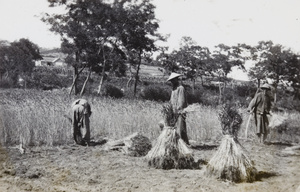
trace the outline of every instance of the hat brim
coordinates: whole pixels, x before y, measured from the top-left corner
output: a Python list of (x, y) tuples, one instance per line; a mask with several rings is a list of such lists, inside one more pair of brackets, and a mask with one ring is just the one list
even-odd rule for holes
[(183, 75), (179, 74), (178, 75), (170, 76), (167, 81), (169, 81), (173, 79), (178, 78)]

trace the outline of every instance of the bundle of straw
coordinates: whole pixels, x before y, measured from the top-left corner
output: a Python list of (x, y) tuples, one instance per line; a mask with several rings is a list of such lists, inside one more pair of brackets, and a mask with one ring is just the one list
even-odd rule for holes
[(136, 157), (145, 156), (150, 150), (152, 146), (150, 139), (149, 139), (138, 132), (136, 132), (122, 139), (113, 141), (110, 141), (106, 143), (105, 150), (120, 150), (126, 153), (127, 155)]
[(246, 150), (244, 149), (236, 139), (234, 139), (232, 135), (225, 135), (222, 140), (220, 145), (217, 151), (208, 163), (206, 170), (206, 172), (209, 176), (213, 176), (219, 179), (227, 180), (235, 182), (251, 182), (255, 181), (257, 171), (249, 157)]
[(247, 152), (237, 140), (237, 133), (243, 120), (235, 108), (233, 108), (229, 105), (225, 105), (222, 109), (219, 114), (219, 119), (221, 123), (222, 129), (224, 135), (220, 145), (217, 151), (209, 162), (207, 166), (206, 173), (210, 176), (215, 176), (219, 179), (229, 180), (235, 182), (253, 182), (255, 179), (257, 170), (256, 169), (253, 162), (251, 161)]
[(144, 136), (139, 133), (135, 133), (130, 136), (125, 138), (124, 141), (125, 146), (124, 148), (128, 155), (137, 157), (144, 156), (149, 152), (152, 146), (150, 139)]
[(176, 127), (173, 127), (176, 123), (178, 116), (174, 112), (171, 105), (169, 104), (164, 106), (163, 107), (162, 112), (164, 117), (165, 125), (153, 148), (149, 151), (146, 157), (149, 166), (162, 169), (192, 169), (195, 165), (193, 156), (192, 151), (180, 137), (176, 131)]

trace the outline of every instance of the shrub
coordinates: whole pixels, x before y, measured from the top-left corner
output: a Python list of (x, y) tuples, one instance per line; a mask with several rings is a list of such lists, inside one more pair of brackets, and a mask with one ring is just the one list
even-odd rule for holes
[(243, 85), (239, 85), (235, 87), (236, 94), (241, 97), (246, 97), (251, 96), (249, 97), (254, 97), (255, 93), (256, 93), (257, 87), (253, 86), (255, 85), (251, 85), (241, 84)]
[(62, 87), (61, 81), (58, 75), (54, 73), (49, 71), (49, 72), (38, 73), (34, 73), (33, 76), (33, 78), (30, 84), (30, 87), (35, 88), (40, 88), (44, 90), (48, 90), (56, 88), (58, 88)]
[(104, 89), (104, 94), (102, 95), (107, 96), (114, 98), (122, 98), (124, 95), (123, 91), (117, 87), (113, 86), (115, 85), (107, 84)]
[(211, 84), (207, 84), (209, 85), (203, 85), (203, 87), (207, 90), (217, 92), (219, 91), (219, 87), (215, 85)]
[(169, 100), (170, 99), (171, 89), (169, 86), (163, 85), (148, 85), (150, 86), (146, 86), (141, 92), (141, 96), (143, 99), (155, 101), (160, 101), (164, 102)]
[(276, 111), (282, 109), (291, 110), (300, 111), (300, 100), (296, 99), (293, 99), (293, 96), (292, 96), (285, 95), (280, 98), (278, 98), (278, 100), (275, 105), (275, 107), (276, 108), (272, 109)]
[(219, 96), (211, 93), (212, 92), (207, 91), (203, 93), (202, 96), (202, 104), (206, 106), (214, 106), (214, 107), (218, 105), (219, 103)]
[(13, 88), (15, 84), (15, 82), (11, 79), (3, 79), (1, 80), (0, 81), (0, 88)]
[(30, 79), (28, 81), (27, 87), (30, 88), (34, 88), (46, 90), (50, 90), (55, 88), (57, 89), (70, 86), (72, 83), (72, 77), (67, 75), (63, 75), (64, 70), (68, 70), (63, 68), (54, 67), (38, 66), (40, 67), (35, 67)]
[(186, 93), (187, 91), (186, 97), (187, 95), (187, 100), (188, 104), (198, 103), (202, 103), (202, 98), (203, 90), (197, 89), (194, 90), (194, 93), (191, 89), (187, 89)]

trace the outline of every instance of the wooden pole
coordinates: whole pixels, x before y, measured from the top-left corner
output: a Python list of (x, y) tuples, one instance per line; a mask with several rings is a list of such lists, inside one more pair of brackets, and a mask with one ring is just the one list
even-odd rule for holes
[(247, 139), (247, 137), (248, 127), (249, 127), (252, 115), (252, 113), (250, 113), (246, 126), (245, 133), (245, 139)]

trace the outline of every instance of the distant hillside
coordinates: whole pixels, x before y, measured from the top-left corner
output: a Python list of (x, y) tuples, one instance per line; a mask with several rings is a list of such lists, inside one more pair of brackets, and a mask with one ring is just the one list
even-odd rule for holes
[(61, 48), (49, 49), (42, 49), (44, 48), (40, 49), (40, 54), (44, 57), (60, 58), (63, 59), (66, 57), (66, 54), (62, 53), (60, 49)]
[[(143, 64), (140, 67), (140, 76), (143, 77), (149, 77), (166, 78), (167, 80), (168, 75), (164, 74), (164, 70), (163, 67), (157, 66), (155, 66)], [(60, 58), (64, 59), (66, 56), (60, 50), (60, 48), (56, 48), (54, 49), (41, 49), (40, 51), (41, 55), (45, 57), (56, 58)], [(241, 80), (235, 79), (231, 77), (232, 80), (237, 84), (243, 84), (248, 83), (251, 81)], [(127, 70), (127, 75), (130, 76), (130, 72), (128, 71)], [(132, 72), (136, 72), (135, 71), (132, 67)]]
[(60, 48), (50, 49), (45, 48), (41, 48), (40, 51), (41, 54), (48, 54), (57, 53), (61, 53), (61, 52)]
[[(163, 77), (164, 75), (164, 69), (161, 67), (157, 66), (153, 66), (142, 64), (140, 67), (140, 73), (139, 71), (140, 76), (153, 77)], [(134, 71), (136, 70), (132, 69), (133, 72), (136, 72)], [(129, 71), (128, 74), (129, 75), (130, 75)]]

